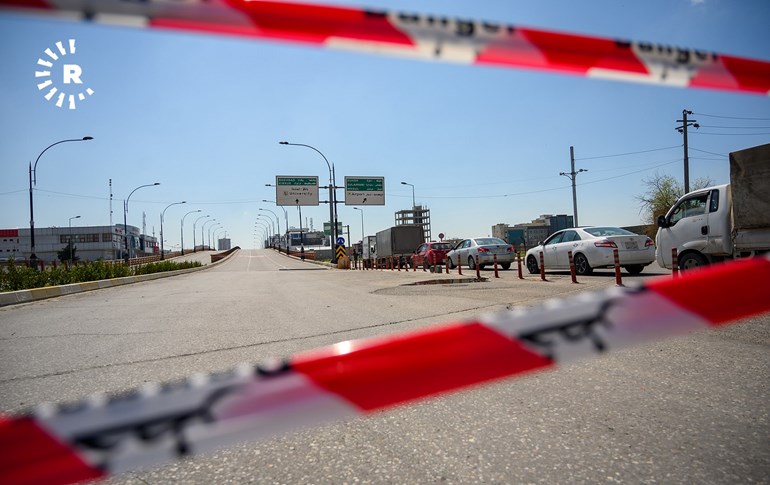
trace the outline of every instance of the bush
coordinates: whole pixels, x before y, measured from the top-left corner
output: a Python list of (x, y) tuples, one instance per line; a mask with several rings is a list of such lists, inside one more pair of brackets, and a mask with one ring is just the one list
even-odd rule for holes
[(180, 262), (164, 261), (133, 267), (129, 267), (123, 264), (111, 264), (101, 261), (91, 262), (70, 268), (63, 267), (49, 268), (43, 271), (17, 264), (12, 259), (5, 270), (0, 269), (0, 292), (13, 291), (82, 282), (93, 281), (137, 275), (141, 275), (192, 268), (201, 266), (200, 262)]

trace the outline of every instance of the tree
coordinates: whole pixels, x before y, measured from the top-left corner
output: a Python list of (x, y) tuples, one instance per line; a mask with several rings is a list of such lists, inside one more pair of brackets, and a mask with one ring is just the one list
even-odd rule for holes
[(61, 262), (70, 261), (77, 261), (80, 259), (75, 255), (77, 248), (73, 246), (72, 241), (69, 241), (67, 245), (63, 249), (57, 253), (57, 257)]
[[(641, 205), (640, 213), (645, 213), (645, 221), (651, 224), (655, 224), (658, 216), (664, 215), (668, 210), (684, 193), (684, 188), (672, 175), (662, 175), (657, 172), (652, 176), (642, 180), (647, 188), (646, 193), (635, 196)], [(714, 181), (707, 177), (694, 180), (692, 190), (696, 190), (714, 185)]]

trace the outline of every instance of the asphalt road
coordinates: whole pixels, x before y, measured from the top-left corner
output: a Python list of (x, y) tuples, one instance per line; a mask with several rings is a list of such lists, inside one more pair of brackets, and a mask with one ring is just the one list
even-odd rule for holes
[[(208, 483), (340, 484), (345, 483), (571, 483), (594, 482), (655, 483), (768, 483), (770, 467), (770, 317), (764, 316), (736, 325), (619, 352), (558, 369), (425, 401), (338, 424), (326, 425), (265, 442), (242, 445), (151, 470), (127, 473), (107, 481), (111, 484)], [(445, 285), (409, 285), (447, 276), (418, 272), (339, 271), (293, 260), (267, 250), (241, 251), (224, 264), (190, 274), (8, 307), (0, 308), (0, 410), (13, 412), (42, 401), (69, 401), (97, 391), (119, 392), (142, 384), (231, 368), (241, 362), (256, 362), (350, 339), (382, 335), (470, 318), (480, 314), (615, 285), (613, 271), (601, 271), (572, 285), (568, 273), (549, 274), (547, 283), (529, 275), (522, 281), (510, 270), (495, 279), (491, 270), (482, 271), (488, 282)], [(624, 275), (625, 284), (635, 284), (665, 270), (652, 269), (635, 278)]]

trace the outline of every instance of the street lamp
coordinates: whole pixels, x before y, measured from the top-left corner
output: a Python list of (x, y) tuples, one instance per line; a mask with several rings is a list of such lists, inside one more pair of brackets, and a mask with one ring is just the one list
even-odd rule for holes
[(33, 197), (33, 185), (36, 185), (36, 167), (41, 157), (47, 150), (56, 145), (67, 142), (88, 141), (94, 138), (90, 136), (86, 136), (80, 139), (68, 139), (59, 141), (52, 144), (45, 148), (38, 156), (33, 166), (31, 161), (29, 165), (29, 189), (30, 211), (30, 227), (31, 249), (31, 254), (29, 258), (30, 262), (33, 266), (36, 266), (36, 260), (38, 259), (35, 253), (35, 243), (34, 220)]
[(209, 246), (211, 248), (213, 248), (213, 250), (216, 250), (212, 243), (211, 232), (214, 228), (214, 227), (221, 226), (221, 222), (216, 222), (216, 223), (209, 227), (208, 231), (207, 231)]
[(260, 214), (257, 216), (257, 220), (261, 220), (259, 219), (261, 218), (269, 223), (272, 230), (272, 233), (275, 234), (275, 228), (276, 230), (275, 224), (272, 219), (268, 216)]
[[(196, 244), (195, 239), (196, 229), (195, 229), (197, 222), (201, 219), (206, 218), (211, 216), (209, 215), (204, 215), (206, 216), (202, 216), (195, 220), (193, 226), (193, 236), (194, 240), (193, 251), (195, 254), (196, 250)], [(203, 240), (202, 243), (203, 245)]]
[(69, 220), (69, 258), (70, 265), (72, 265), (74, 248), (72, 230), (71, 222), (73, 219), (77, 219), (81, 217), (80, 215), (76, 215), (78, 216), (70, 217)]
[(289, 245), (289, 240), (288, 235), (289, 227), (288, 218), (288, 214), (286, 210), (283, 206), (278, 206), (276, 202), (276, 201), (264, 199), (263, 198), (262, 202), (267, 202), (276, 204), (276, 206), (281, 208), (283, 210), (285, 218), (286, 235), (287, 239), (286, 243), (287, 247), (287, 253), (288, 255)]
[(164, 260), (164, 244), (163, 229), (164, 215), (166, 210), (170, 207), (176, 205), (185, 204), (187, 201), (183, 201), (170, 204), (162, 211), (160, 221), (160, 226), (161, 248), (161, 260)]
[(125, 253), (124, 260), (127, 265), (129, 263), (130, 255), (130, 250), (128, 244), (127, 221), (127, 217), (129, 202), (131, 195), (140, 188), (160, 185), (160, 183), (156, 182), (157, 183), (142, 185), (134, 189), (124, 201), (124, 237)]
[(206, 247), (205, 246), (206, 240), (204, 237), (204, 233), (205, 225), (211, 222), (217, 221), (215, 220), (217, 219), (213, 218), (210, 220), (206, 221), (202, 224), (201, 231), (201, 236), (202, 246)]
[[(306, 147), (315, 151), (322, 156), (328, 167), (330, 176), (329, 183), (330, 224), (332, 225), (331, 232), (331, 245), (333, 247), (337, 238), (337, 230), (336, 189), (335, 172), (333, 164), (330, 164), (328, 160), (322, 152), (314, 147), (306, 144), (292, 143), (286, 141), (282, 141), (278, 144), (285, 145)], [(336, 255), (334, 251), (332, 251), (332, 259), (336, 264)], [(300, 221), (300, 230), (301, 228), (301, 219)]]
[(260, 208), (257, 210), (262, 211), (266, 211), (271, 213), (276, 219), (278, 230), (277, 234), (280, 235), (281, 231), (280, 230), (280, 221), (277, 214), (276, 213), (272, 211), (267, 209)]
[(361, 211), (361, 215), (362, 239), (362, 245), (365, 237), (364, 226), (364, 213), (363, 209), (357, 207), (353, 207), (353, 209)]
[[(181, 255), (184, 255), (184, 243), (183, 239), (184, 227), (184, 220), (189, 214), (202, 212), (200, 211), (202, 210), (195, 210), (187, 213), (182, 217), (181, 222), (181, 234), (180, 232), (181, 239), (180, 244), (181, 242)], [(194, 229), (193, 232), (194, 234)]]
[(412, 187), (413, 203), (413, 209), (417, 208), (416, 207), (415, 196), (415, 186), (412, 184), (402, 181), (401, 184), (404, 185), (410, 186)]
[[(255, 228), (263, 229), (267, 232), (265, 233), (270, 233), (272, 228), (268, 225), (267, 220), (263, 219), (256, 219), (255, 224)], [(259, 225), (260, 223), (264, 225)]]

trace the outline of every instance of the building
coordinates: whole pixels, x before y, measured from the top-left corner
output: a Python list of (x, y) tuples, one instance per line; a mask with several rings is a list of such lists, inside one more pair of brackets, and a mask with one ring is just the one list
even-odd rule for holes
[[(219, 238), (217, 244), (218, 250), (222, 251), (231, 250), (231, 240), (228, 238)], [(271, 244), (276, 245), (278, 242), (278, 236), (271, 236), (271, 243)], [(272, 240), (274, 238), (276, 240)]]
[[(125, 254), (124, 228), (122, 224), (111, 226), (94, 226), (35, 228), (35, 254), (39, 260), (54, 261), (58, 259), (58, 255), (72, 240), (75, 248), (75, 256), (82, 261), (122, 259)], [(0, 259), (10, 259), (21, 260), (28, 259), (32, 254), (30, 228), (22, 229), (0, 229)], [(127, 225), (128, 235), (127, 241), (131, 257), (159, 254), (158, 239), (153, 236), (141, 234), (139, 228)]]
[(542, 241), (555, 232), (567, 228), (574, 227), (573, 216), (566, 215), (562, 214), (558, 215), (547, 215), (542, 215), (528, 223), (520, 223), (512, 226), (502, 223), (492, 226), (492, 233), (493, 237), (498, 237), (515, 246), (518, 250), (523, 245), (523, 249), (535, 246)]
[(410, 210), (402, 210), (395, 213), (395, 225), (411, 225), (415, 224), (423, 226), (423, 235), (425, 241), (432, 241), (430, 217), (430, 210), (420, 205), (416, 205)]

